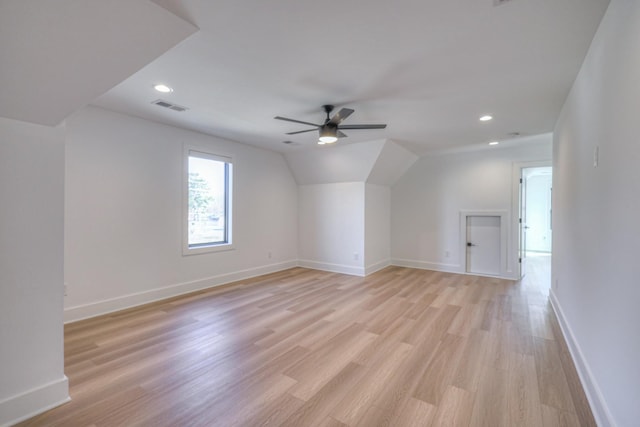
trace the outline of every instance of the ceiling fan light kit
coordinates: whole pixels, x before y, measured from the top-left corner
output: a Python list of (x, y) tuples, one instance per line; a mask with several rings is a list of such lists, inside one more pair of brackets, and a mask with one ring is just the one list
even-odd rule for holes
[(341, 125), (341, 122), (353, 113), (354, 109), (343, 108), (331, 118), (329, 113), (334, 109), (334, 105), (324, 105), (323, 108), (326, 114), (326, 118), (323, 124), (318, 124), (277, 116), (273, 119), (288, 121), (313, 126), (314, 128), (301, 131), (290, 132), (286, 135), (291, 135), (313, 131), (317, 129), (319, 132), (319, 145), (335, 143), (340, 138), (348, 137), (339, 129), (348, 129), (352, 130), (365, 129), (382, 129), (386, 128), (386, 124), (373, 124)]
[(319, 139), (318, 143), (322, 145), (323, 144), (329, 144), (334, 143), (338, 140), (337, 131), (337, 126), (323, 125), (319, 130)]

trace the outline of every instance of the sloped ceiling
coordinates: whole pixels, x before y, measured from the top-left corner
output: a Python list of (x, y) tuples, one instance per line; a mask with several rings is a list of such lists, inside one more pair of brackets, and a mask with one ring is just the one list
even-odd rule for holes
[(388, 186), (392, 185), (409, 169), (418, 158), (418, 156), (393, 142), (387, 141), (382, 148), (378, 157), (366, 180), (367, 183)]
[[(95, 101), (98, 106), (286, 153), (313, 149), (318, 137), (317, 132), (285, 135), (307, 127), (272, 119), (277, 115), (319, 124), (325, 117), (320, 107), (325, 103), (356, 110), (346, 123), (387, 123), (386, 130), (344, 132), (349, 136), (338, 143), (343, 145), (387, 138), (418, 154), (486, 143), (493, 140), (511, 138), (510, 133), (533, 135), (551, 131), (609, 1), (605, 0), (510, 0), (496, 7), (493, 0), (272, 0), (155, 0), (160, 4), (198, 26), (201, 30)], [(174, 88), (166, 100), (187, 107), (187, 111), (179, 113), (151, 105), (160, 95), (150, 88), (159, 79)], [(488, 113), (495, 119), (483, 124), (477, 118)]]
[(417, 156), (392, 141), (379, 140), (369, 142), (330, 147), (320, 147), (310, 150), (298, 151), (284, 155), (297, 183), (303, 185), (320, 184), (342, 182), (366, 182), (374, 184), (390, 186), (417, 160)]
[(0, 9), (0, 116), (45, 125), (56, 125), (71, 113), (89, 103), (197, 31), (196, 27), (154, 3), (146, 0), (54, 0), (1, 0)]
[(298, 184), (302, 185), (343, 182), (364, 182), (372, 169), (385, 143), (384, 139), (372, 142), (337, 146), (323, 146), (308, 150), (294, 152), (285, 154), (285, 158)]
[[(488, 141), (510, 139), (512, 134), (533, 135), (551, 131), (609, 0), (510, 0), (496, 7), (494, 0), (325, 0), (242, 0), (1, 0), (0, 5), (0, 116), (54, 126), (85, 103), (285, 153), (316, 148), (317, 132), (285, 135), (306, 127), (273, 119), (276, 114), (318, 124), (325, 118), (320, 106), (327, 103), (356, 110), (346, 123), (387, 123), (386, 130), (349, 130), (340, 145), (385, 139), (393, 141), (419, 155), (470, 146), (486, 146)], [(158, 97), (189, 108), (179, 113), (152, 104)], [(157, 82), (168, 83), (175, 91), (162, 96), (151, 88)], [(492, 114), (495, 120), (480, 124), (479, 115)]]

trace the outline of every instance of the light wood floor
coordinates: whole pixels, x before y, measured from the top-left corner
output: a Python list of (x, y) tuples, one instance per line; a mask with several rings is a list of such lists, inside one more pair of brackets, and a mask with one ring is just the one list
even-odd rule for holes
[(68, 325), (65, 329), (65, 362), (73, 401), (21, 424), (27, 426), (386, 426), (595, 426), (594, 421), (548, 300), (548, 276), (539, 260), (531, 259), (527, 278), (519, 282), (392, 267), (365, 278), (309, 270), (298, 268), (171, 300)]

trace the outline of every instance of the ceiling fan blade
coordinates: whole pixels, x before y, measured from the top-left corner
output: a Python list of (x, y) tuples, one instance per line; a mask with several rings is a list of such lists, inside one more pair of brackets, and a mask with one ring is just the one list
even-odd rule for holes
[(338, 124), (340, 123), (353, 113), (354, 111), (353, 109), (343, 108), (331, 118), (329, 122), (331, 123)]
[(340, 138), (345, 138), (349, 136), (347, 135), (342, 132), (338, 130), (337, 133), (337, 137)]
[(318, 127), (320, 127), (323, 125), (320, 125), (308, 122), (292, 119), (279, 116), (275, 116), (274, 119), (292, 122), (302, 124)]
[(342, 125), (338, 127), (341, 129), (353, 129), (351, 130), (358, 129), (382, 129), (386, 128), (387, 124), (357, 124), (353, 125)]
[(303, 133), (314, 131), (317, 131), (317, 129), (309, 129), (307, 130), (300, 131), (285, 133), (288, 135), (293, 135)]

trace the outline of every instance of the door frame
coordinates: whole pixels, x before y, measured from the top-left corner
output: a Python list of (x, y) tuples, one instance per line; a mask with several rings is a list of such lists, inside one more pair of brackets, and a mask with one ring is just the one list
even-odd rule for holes
[(504, 278), (509, 276), (507, 268), (507, 248), (509, 240), (509, 215), (507, 210), (460, 210), (460, 242), (459, 240), (460, 253), (464, 258), (462, 265), (465, 274), (472, 274), (467, 272), (468, 267), (467, 246), (467, 217), (472, 216), (493, 216), (500, 217), (500, 272), (499, 276), (488, 276), (491, 277), (500, 277)]
[(522, 278), (526, 272), (521, 261), (522, 256), (525, 251), (523, 246), (525, 242), (522, 240), (523, 225), (520, 221), (522, 214), (521, 210), (522, 206), (522, 192), (520, 179), (522, 179), (523, 169), (538, 167), (549, 167), (553, 168), (552, 159), (544, 160), (525, 162), (514, 162), (512, 170), (512, 212), (514, 213), (511, 227), (512, 231), (512, 238), (514, 239), (515, 257), (514, 261), (516, 273), (518, 278)]

